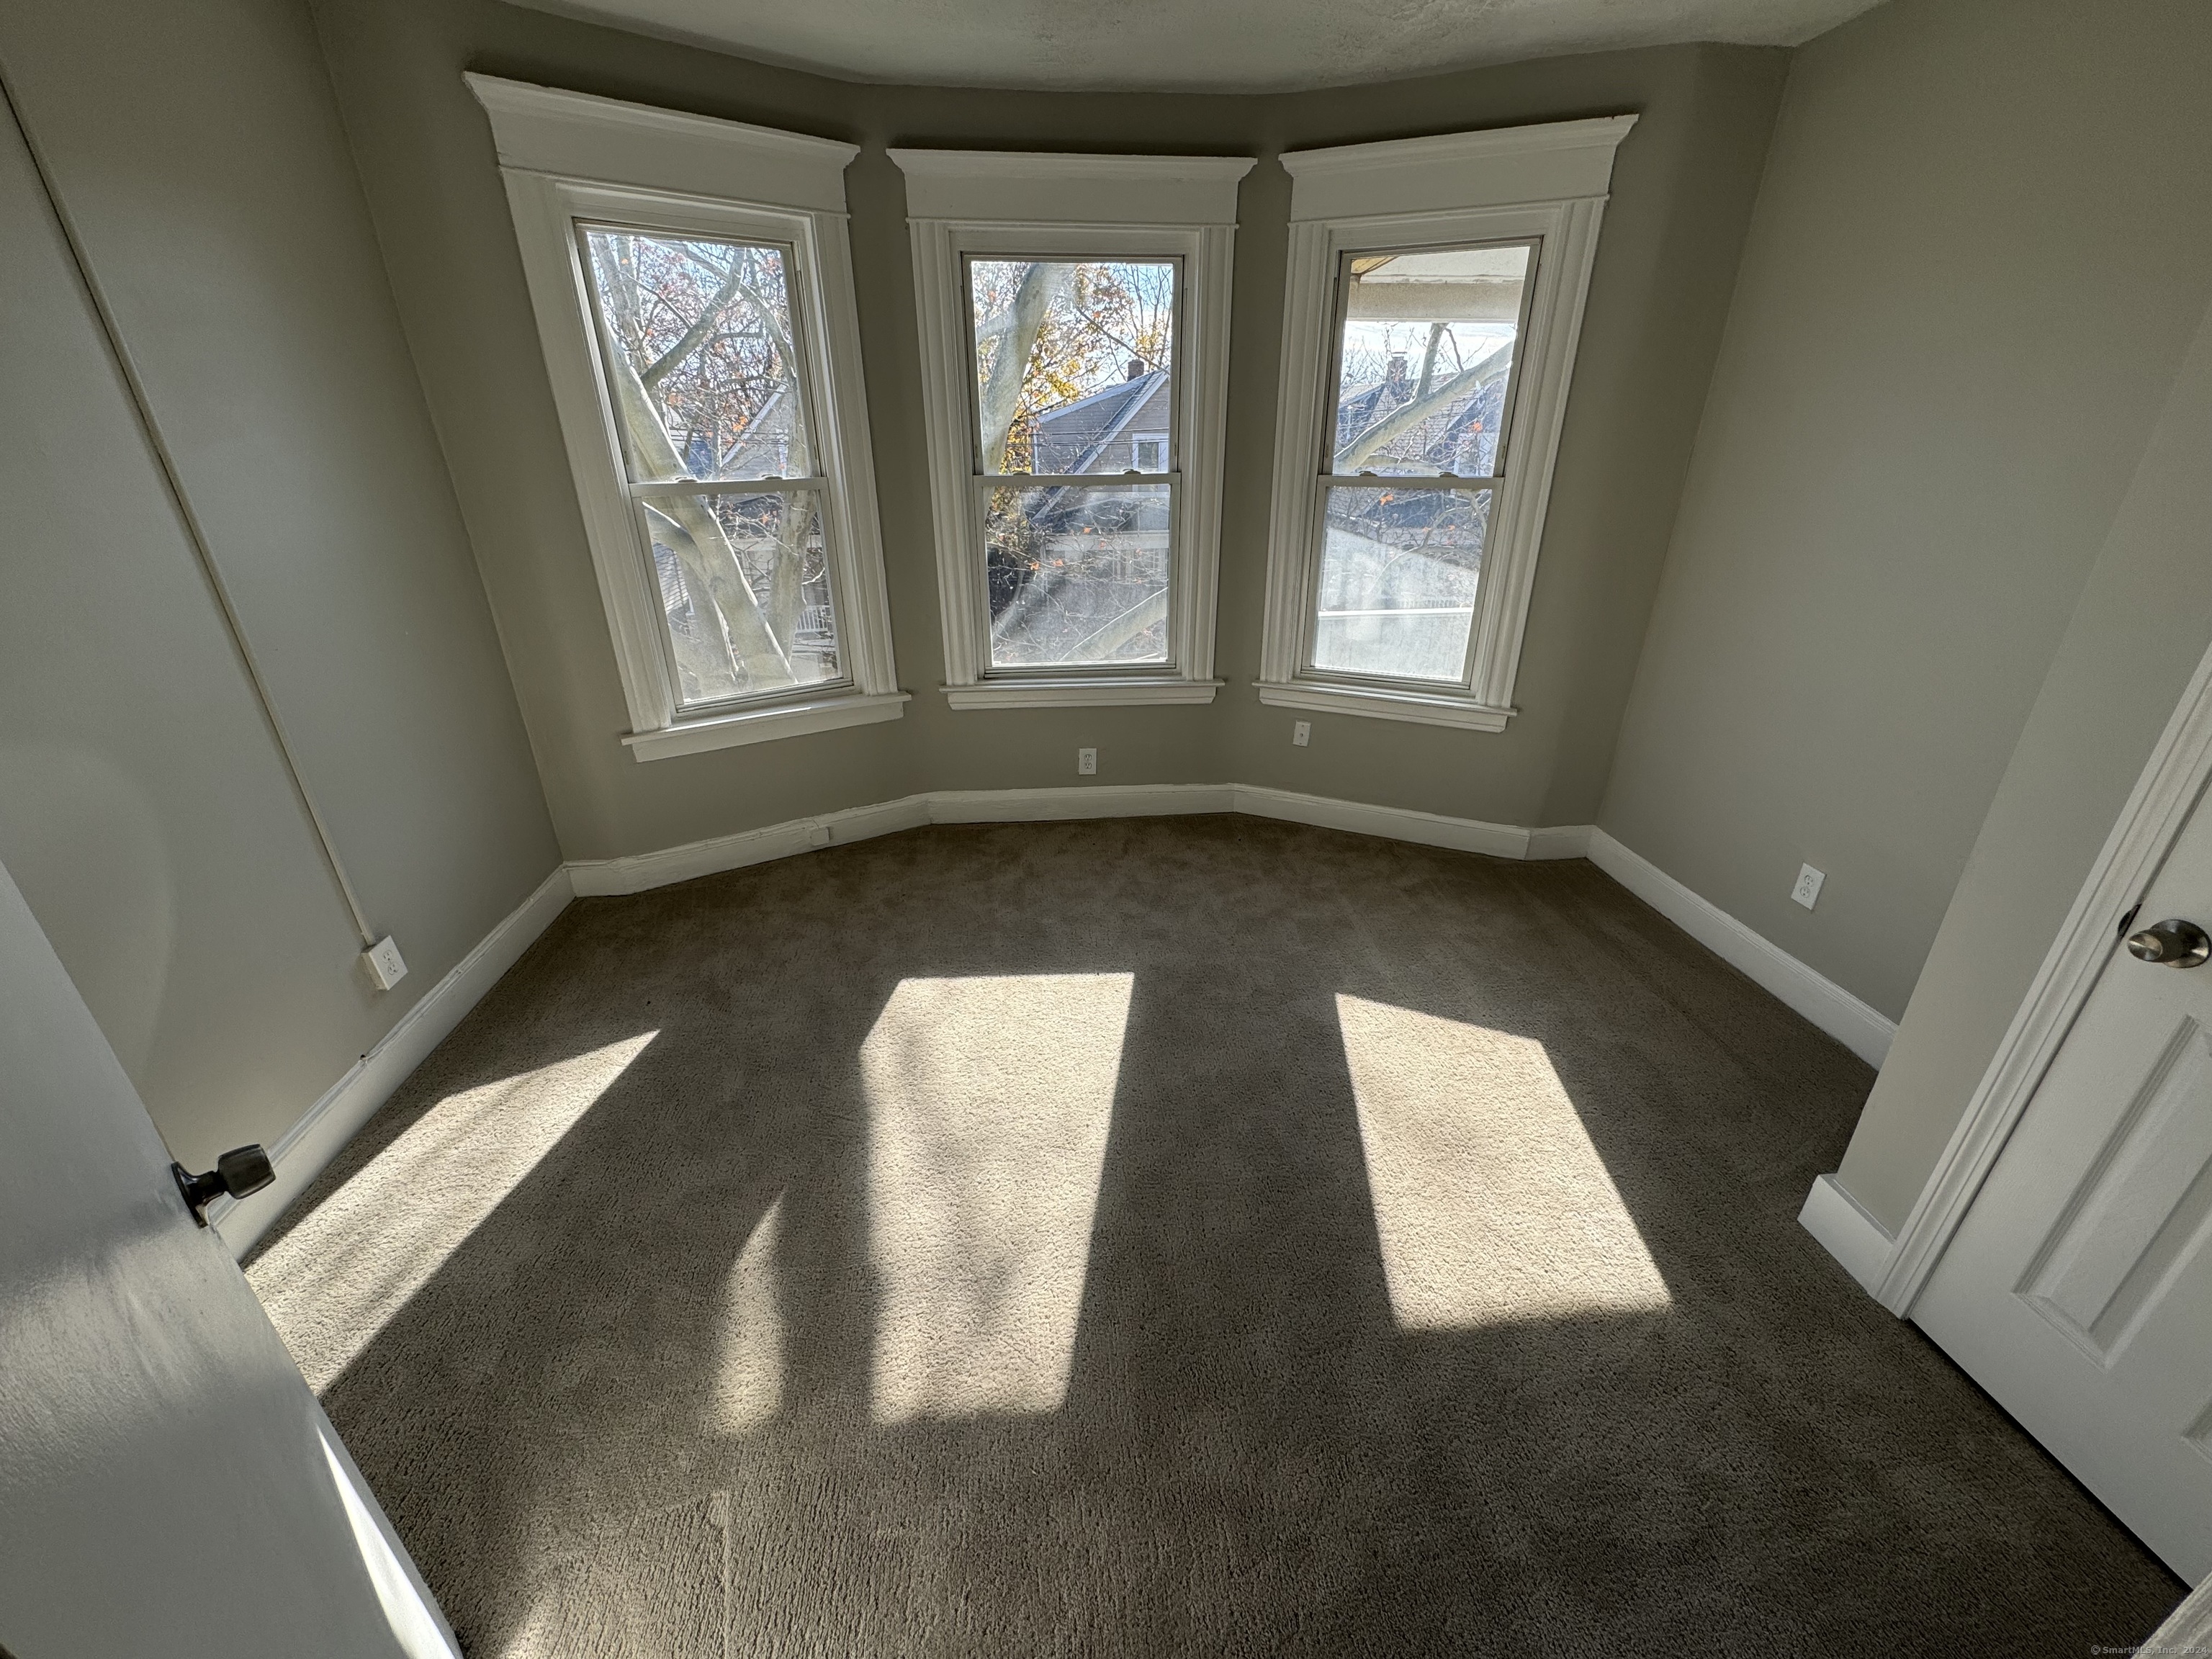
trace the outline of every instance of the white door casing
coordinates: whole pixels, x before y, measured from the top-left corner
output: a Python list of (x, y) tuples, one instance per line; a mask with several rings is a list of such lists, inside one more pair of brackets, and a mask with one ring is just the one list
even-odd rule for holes
[(5, 869), (0, 867), (0, 1649), (27, 1659), (99, 1659), (155, 1654), (175, 1659), (455, 1659), (452, 1633), (217, 1234), (195, 1224), (170, 1174), (168, 1157), (127, 1077)]
[[(2212, 967), (2178, 968), (2136, 960), (2112, 933), (2094, 988), (1912, 1309), (1912, 1318), (2177, 1571), (2194, 1583), (2212, 1574)], [(2175, 916), (2212, 927), (2212, 811), (2199, 803), (2146, 893), (2135, 927)]]

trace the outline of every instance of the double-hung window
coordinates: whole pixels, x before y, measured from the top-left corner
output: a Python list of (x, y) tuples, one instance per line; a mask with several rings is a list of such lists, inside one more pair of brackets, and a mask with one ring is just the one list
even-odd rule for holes
[(1231, 252), (1237, 180), (1252, 164), (1247, 158), (1111, 157), (892, 150), (906, 176), (921, 335), (948, 696), (954, 708), (1211, 702)]
[(906, 697), (896, 688), (859, 363), (842, 178), (853, 146), (471, 76), (493, 124), (571, 466), (629, 706), (631, 750), (641, 760), (896, 717)]
[(1294, 185), (1261, 698), (1267, 703), (1496, 731), (1506, 724), (1583, 307), (1615, 148), (1634, 117), (1285, 154)]

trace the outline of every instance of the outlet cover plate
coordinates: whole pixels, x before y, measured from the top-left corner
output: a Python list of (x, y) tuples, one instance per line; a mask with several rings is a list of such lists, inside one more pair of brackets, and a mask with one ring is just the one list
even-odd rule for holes
[(1793, 901), (1809, 910), (1814, 909), (1825, 879), (1825, 873), (1807, 864), (1802, 866), (1790, 895)]
[(362, 953), (362, 961), (372, 981), (380, 990), (392, 990), (405, 977), (408, 969), (395, 939), (387, 935)]

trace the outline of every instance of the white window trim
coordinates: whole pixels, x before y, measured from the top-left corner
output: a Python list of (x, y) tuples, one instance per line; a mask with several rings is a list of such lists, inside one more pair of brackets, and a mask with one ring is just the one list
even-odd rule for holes
[[(464, 78), (489, 115), (554, 397), (633, 728), (621, 738), (640, 762), (899, 718), (908, 697), (896, 685), (845, 208), (844, 170), (858, 149), (838, 143), (471, 74)], [(684, 710), (678, 699), (658, 589), (626, 489), (573, 227), (579, 218), (784, 243), (793, 247), (792, 283), (823, 476), (822, 516), (836, 603), (842, 681), (770, 698)]]
[[(1293, 191), (1259, 697), (1264, 704), (1498, 732), (1507, 725), (1560, 432), (1614, 150), (1637, 119), (1633, 115), (1284, 154)], [(1492, 497), (1466, 682), (1457, 686), (1314, 672), (1304, 666), (1309, 617), (1319, 576), (1318, 518), (1339, 269), (1346, 251), (1527, 240), (1541, 242), (1504, 441), (1506, 482)]]
[[(1251, 158), (1064, 155), (893, 149), (889, 154), (906, 176), (920, 331), (948, 702), (956, 708), (1210, 702), (1221, 682), (1213, 677), (1232, 252), (1237, 182), (1255, 163)], [(1169, 660), (1165, 666), (1007, 672), (990, 668), (981, 526), (976, 519), (963, 256), (971, 254), (1176, 258), (1182, 264), (1175, 371), (1181, 485), (1170, 598)]]

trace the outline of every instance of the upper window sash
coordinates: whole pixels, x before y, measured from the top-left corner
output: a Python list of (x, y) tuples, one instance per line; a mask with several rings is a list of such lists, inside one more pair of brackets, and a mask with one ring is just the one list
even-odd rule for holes
[[(623, 740), (641, 760), (897, 717), (905, 697), (896, 686), (843, 206), (843, 172), (854, 146), (471, 75), (467, 82), (490, 116), (562, 431), (633, 726)], [(635, 315), (626, 333), (607, 315), (609, 274), (593, 258), (619, 242), (633, 261), (618, 284)], [(659, 368), (684, 385), (647, 392)], [(732, 198), (730, 179), (743, 179), (747, 200)]]
[[(1156, 283), (1164, 277), (1167, 286), (1167, 306), (1158, 319), (1139, 318), (1139, 339), (1102, 331), (1085, 343), (1104, 371), (1090, 376), (1090, 383), (1070, 386), (1068, 402), (1106, 396), (1144, 376), (1166, 375), (1164, 386), (1146, 386), (1148, 396), (1139, 404), (1115, 411), (1111, 437), (1128, 437), (1128, 422), (1157, 401), (1165, 401), (1169, 430), (1165, 434), (1172, 457), (1180, 425), (1174, 396), (1159, 398), (1158, 391), (1174, 391), (1176, 344), (1182, 335), (1184, 287), (1182, 258), (1071, 260), (1066, 255), (990, 253), (969, 251), (960, 255), (963, 291), (969, 297), (972, 325), (966, 336), (969, 349), (969, 435), (974, 441), (973, 465), (976, 477), (1026, 480), (1087, 478), (1104, 475), (1103, 469), (1066, 465), (1087, 458), (1058, 447), (1043, 453), (1030, 451), (1028, 469), (1008, 470), (1004, 452), (995, 470), (986, 450), (992, 434), (983, 404), (994, 380), (981, 358), (985, 339), (982, 323), (984, 270), (1006, 280), (1017, 266), (1040, 269), (1103, 266), (1135, 269)], [(1009, 312), (1018, 309), (1019, 292), (1010, 296)], [(1045, 417), (1051, 412), (1041, 410), (1031, 413), (1032, 420)], [(1128, 366), (1126, 373), (1115, 372), (1122, 362)], [(1158, 311), (1155, 296), (1148, 307)]]
[[(574, 223), (579, 275), (589, 310), (604, 382), (615, 375), (619, 319), (612, 318), (594, 264), (613, 252), (608, 244), (638, 237), (683, 242), (688, 249), (726, 248), (732, 258), (722, 292), (706, 297), (696, 319), (678, 314), (672, 320), (688, 324), (647, 372), (680, 372), (720, 334), (733, 298), (746, 306), (752, 327), (738, 332), (778, 336), (763, 341), (772, 362), (781, 368), (763, 396), (723, 395), (747, 426), (766, 418), (777, 430), (769, 438), (734, 443), (721, 455), (672, 453), (665, 459), (643, 455), (632, 435), (622, 432), (617, 451), (632, 494), (690, 483), (703, 488), (756, 484), (774, 488), (823, 484), (827, 479), (817, 465), (821, 412), (805, 311), (804, 259), (795, 243), (668, 230), (664, 227), (577, 219)], [(737, 267), (745, 252), (770, 255), (763, 270), (747, 271)], [(797, 418), (776, 419), (787, 403)], [(795, 452), (800, 470), (790, 471)]]
[[(1285, 154), (1294, 187), (1260, 696), (1266, 702), (1492, 731), (1506, 725), (1566, 392), (1613, 150), (1634, 117)], [(1461, 433), (1449, 462), (1435, 459), (1420, 420), (1370, 421), (1366, 451), (1346, 453), (1353, 292), (1364, 276), (1415, 297), (1421, 282), (1474, 283), (1510, 272), (1516, 248), (1527, 249), (1500, 406), (1453, 415), (1445, 428), (1476, 411), (1498, 422), (1494, 446)], [(1403, 342), (1402, 363), (1381, 363), (1357, 389), (1378, 416), (1422, 410), (1423, 400), (1395, 376), (1415, 381), (1435, 365), (1421, 355), (1453, 319), (1439, 289), (1430, 305), (1407, 298), (1401, 320), (1436, 315), (1425, 337)]]
[[(906, 173), (922, 344), (948, 698), (955, 708), (1211, 701), (1230, 264), (1237, 181), (1253, 163), (1243, 158), (1053, 156), (893, 150)], [(986, 378), (975, 287), (978, 269), (1056, 265), (1150, 285), (1151, 343), (1126, 337), (1121, 324), (1103, 332), (1130, 349), (1121, 365), (1103, 347), (1082, 373), (1060, 375), (1056, 405), (1024, 393), (1024, 408), (1040, 428), (1057, 416), (1086, 434), (1012, 464), (984, 455)], [(1075, 575), (1059, 587), (1042, 578), (1073, 564)]]
[(1517, 371), (1542, 246), (1539, 239), (1457, 246), (1361, 248), (1338, 253), (1314, 534), (1321, 540), (1302, 631), (1301, 672), (1317, 682), (1395, 682), (1414, 692), (1470, 694), (1479, 632), (1474, 626), (1481, 554), (1506, 477), (1514, 409), (1523, 378)]
[[(1527, 338), (1530, 304), (1535, 291), (1534, 274), (1540, 255), (1540, 240), (1525, 240), (1443, 250), (1424, 246), (1359, 249), (1339, 253), (1329, 338), (1338, 372), (1328, 377), (1328, 404), (1319, 436), (1319, 470), (1324, 483), (1375, 477), (1460, 479), (1472, 483), (1504, 481), (1512, 414), (1523, 377), (1517, 371), (1518, 348)], [(1361, 465), (1363, 456), (1347, 453), (1344, 396), (1352, 327), (1370, 319), (1352, 316), (1355, 282), (1364, 276), (1371, 282), (1375, 271), (1355, 267), (1383, 268), (1464, 252), (1481, 255), (1513, 254), (1522, 254), (1510, 329), (1503, 331), (1503, 365), (1504, 400), (1487, 466), (1465, 474), (1404, 455), (1401, 446), (1386, 443), (1380, 447), (1401, 449), (1380, 468)], [(1425, 342), (1406, 341), (1424, 352), (1417, 364), (1411, 350), (1392, 352), (1389, 343), (1382, 346), (1380, 372), (1386, 383), (1393, 371), (1392, 356), (1402, 359), (1413, 393), (1408, 403), (1383, 412), (1401, 422), (1440, 372), (1451, 377), (1485, 368), (1458, 359), (1458, 341), (1444, 331), (1451, 319), (1424, 316), (1433, 326)], [(1455, 354), (1449, 371), (1441, 362), (1441, 349), (1449, 342)], [(1414, 304), (1401, 308), (1432, 312), (1439, 308)]]

